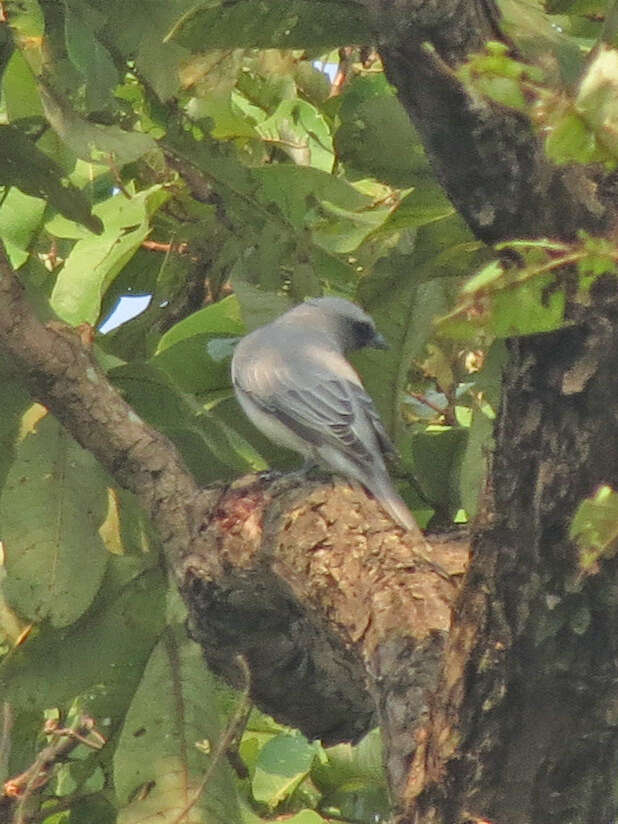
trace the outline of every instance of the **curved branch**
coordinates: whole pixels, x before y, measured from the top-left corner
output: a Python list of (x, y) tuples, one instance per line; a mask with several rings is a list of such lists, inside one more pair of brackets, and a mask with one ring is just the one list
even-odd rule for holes
[(403, 778), (416, 742), (411, 731), (435, 682), (458, 581), (467, 561), (468, 547), (464, 540), (424, 542), (419, 547), (400, 532), (359, 485), (329, 481), (299, 482), (298, 478), (248, 477), (226, 487), (200, 489), (186, 468), (173, 444), (138, 417), (112, 386), (77, 332), (55, 324), (44, 325), (35, 317), (4, 255), (0, 255), (0, 350), (17, 365), (33, 396), (50, 409), (81, 445), (93, 453), (122, 487), (134, 492), (157, 528), (169, 563), (189, 607), (193, 631), (213, 669), (233, 680), (237, 672), (231, 662), (241, 652), (251, 667), (252, 698), (267, 711), (327, 741), (356, 739), (371, 727), (378, 716), (390, 721), (387, 742), (397, 740), (390, 750), (400, 762), (392, 771)]

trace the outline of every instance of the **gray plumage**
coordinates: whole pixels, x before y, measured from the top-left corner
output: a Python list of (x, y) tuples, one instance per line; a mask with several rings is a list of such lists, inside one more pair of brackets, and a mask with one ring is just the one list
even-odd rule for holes
[(342, 475), (359, 481), (378, 499), (384, 508), (399, 525), (420, 535), (420, 530), (406, 505), (394, 489), (385, 465), (385, 457), (395, 452), (371, 399), (364, 389), (357, 373), (344, 357), (345, 351), (369, 346), (386, 348), (384, 340), (376, 330), (372, 318), (354, 304), (341, 298), (314, 298), (290, 310), (271, 323), (257, 329), (242, 339), (236, 348), (232, 361), (232, 380), (237, 397), (248, 418), (271, 440), (299, 452), (308, 460), (317, 462)]

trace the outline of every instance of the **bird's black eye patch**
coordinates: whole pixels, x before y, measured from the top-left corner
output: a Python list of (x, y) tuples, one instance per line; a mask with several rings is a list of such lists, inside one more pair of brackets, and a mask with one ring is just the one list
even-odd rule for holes
[(360, 348), (372, 341), (375, 335), (375, 331), (371, 323), (363, 321), (352, 321), (352, 332), (354, 340), (354, 345)]

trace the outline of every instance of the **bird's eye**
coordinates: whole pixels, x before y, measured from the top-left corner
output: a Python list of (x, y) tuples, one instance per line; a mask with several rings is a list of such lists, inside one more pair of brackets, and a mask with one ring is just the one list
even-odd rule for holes
[(374, 329), (370, 323), (363, 321), (354, 321), (352, 325), (355, 342), (359, 348), (364, 346), (372, 340), (375, 334)]

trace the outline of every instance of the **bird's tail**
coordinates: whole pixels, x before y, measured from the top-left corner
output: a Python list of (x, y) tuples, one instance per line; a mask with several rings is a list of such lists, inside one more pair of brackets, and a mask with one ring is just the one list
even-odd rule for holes
[(363, 483), (376, 498), (380, 503), (384, 509), (396, 523), (420, 539), (423, 535), (411, 512), (403, 500), (395, 490), (389, 476), (386, 474), (375, 476), (370, 479), (364, 479)]

